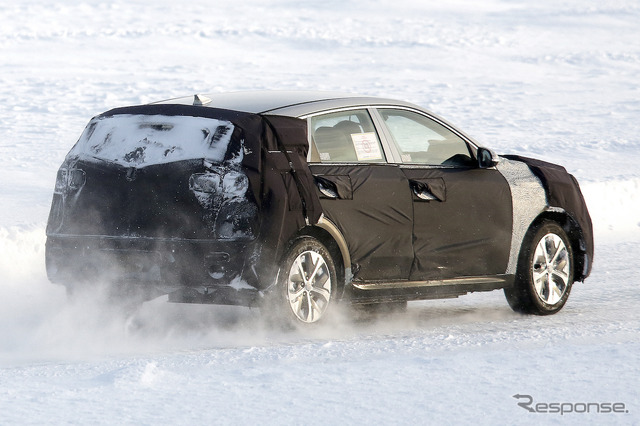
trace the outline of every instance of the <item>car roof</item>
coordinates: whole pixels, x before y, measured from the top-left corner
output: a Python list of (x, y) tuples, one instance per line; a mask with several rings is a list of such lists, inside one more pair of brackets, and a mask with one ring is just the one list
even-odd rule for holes
[(422, 109), (416, 105), (407, 102), (377, 97), (348, 93), (321, 91), (246, 91), (196, 95), (165, 100), (153, 104), (173, 104), (194, 105), (239, 111), (258, 114), (271, 114), (298, 117), (336, 108), (371, 105), (399, 105)]
[(303, 118), (318, 113), (343, 108), (378, 106), (397, 106), (415, 109), (421, 111), (451, 128), (477, 146), (480, 146), (474, 139), (441, 117), (428, 110), (412, 103), (395, 99), (339, 92), (319, 91), (295, 91), (262, 90), (258, 91), (244, 91), (196, 95), (170, 99), (152, 103), (156, 104), (166, 104), (199, 105), (204, 107), (230, 110), (256, 114), (267, 114)]

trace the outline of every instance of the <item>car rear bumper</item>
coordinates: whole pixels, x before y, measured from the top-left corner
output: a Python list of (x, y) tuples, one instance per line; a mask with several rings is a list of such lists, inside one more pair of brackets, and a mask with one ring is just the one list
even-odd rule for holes
[(238, 279), (243, 280), (243, 273), (254, 244), (250, 242), (205, 240), (169, 239), (134, 237), (85, 236), (58, 235), (48, 235), (46, 246), (46, 267), (48, 278), (53, 282), (68, 285), (77, 285), (77, 283), (101, 282), (134, 283), (138, 285), (152, 285), (170, 289), (207, 287), (222, 287)]

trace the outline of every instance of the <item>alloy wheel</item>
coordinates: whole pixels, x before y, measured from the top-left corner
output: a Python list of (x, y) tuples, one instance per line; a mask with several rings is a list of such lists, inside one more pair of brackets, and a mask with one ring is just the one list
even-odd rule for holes
[(307, 323), (312, 323), (317, 321), (321, 318), (328, 307), (332, 296), (332, 287), (331, 274), (327, 263), (321, 254), (311, 250), (307, 250), (299, 254), (292, 263), (288, 276), (287, 285), (287, 295), (290, 307), (295, 316), (301, 321)]
[(549, 233), (542, 237), (536, 247), (533, 258), (532, 272), (532, 276), (535, 289), (537, 295), (541, 301), (549, 305), (554, 305), (561, 300), (569, 285), (570, 281), (570, 273), (571, 269), (569, 253), (561, 237), (553, 233)]

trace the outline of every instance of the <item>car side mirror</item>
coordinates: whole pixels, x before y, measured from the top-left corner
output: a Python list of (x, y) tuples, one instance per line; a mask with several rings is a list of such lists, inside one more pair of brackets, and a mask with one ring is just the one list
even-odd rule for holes
[(488, 168), (493, 167), (497, 165), (499, 161), (499, 157), (495, 153), (489, 149), (483, 147), (479, 147), (477, 151), (477, 155), (478, 165), (479, 168)]

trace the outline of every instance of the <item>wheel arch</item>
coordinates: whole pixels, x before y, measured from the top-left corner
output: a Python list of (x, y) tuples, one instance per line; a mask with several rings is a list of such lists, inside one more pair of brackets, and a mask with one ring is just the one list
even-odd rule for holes
[(559, 208), (548, 208), (539, 215), (531, 224), (527, 231), (527, 235), (536, 227), (541, 223), (545, 221), (552, 221), (558, 224), (565, 232), (570, 241), (575, 263), (573, 281), (584, 281), (588, 274), (590, 260), (587, 251), (587, 247), (585, 238), (581, 228), (575, 219), (563, 209)]
[(306, 226), (296, 233), (292, 241), (303, 236), (309, 236), (314, 238), (321, 242), (328, 249), (332, 256), (335, 264), (338, 276), (339, 291), (342, 292), (351, 280), (351, 259), (345, 238), (335, 224), (322, 215), (319, 220), (315, 225)]

